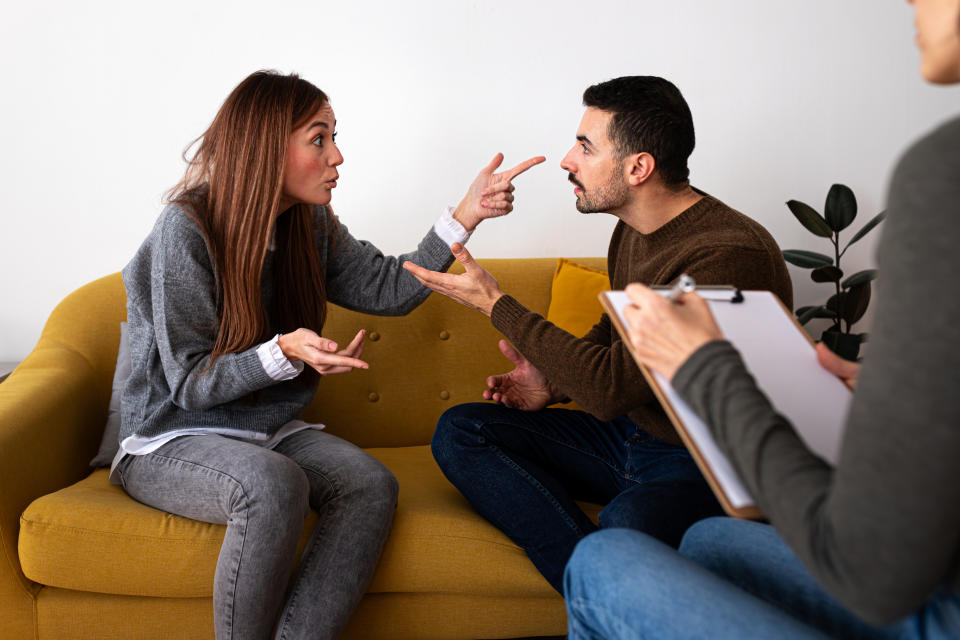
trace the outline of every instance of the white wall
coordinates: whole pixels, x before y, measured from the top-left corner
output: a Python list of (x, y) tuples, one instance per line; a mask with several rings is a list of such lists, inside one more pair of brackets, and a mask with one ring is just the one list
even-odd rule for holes
[[(0, 360), (20, 360), (32, 349), (49, 312), (70, 290), (125, 265), (149, 230), (161, 207), (160, 195), (182, 175), (182, 148), (204, 129), (231, 88), (253, 69), (297, 71), (332, 95), (345, 161), (333, 205), (354, 233), (393, 253), (411, 248), (446, 203), (454, 204), (477, 171), (499, 150), (512, 163), (539, 153), (549, 161), (519, 179), (517, 208), (510, 217), (484, 224), (470, 243), (471, 250), (480, 257), (604, 255), (613, 217), (578, 215), (560, 160), (573, 141), (583, 88), (594, 82), (623, 74), (659, 74), (677, 83), (691, 104), (699, 140), (690, 164), (694, 183), (765, 224), (784, 248), (824, 249), (790, 215), (783, 202), (794, 197), (820, 208), (830, 184), (843, 181), (857, 193), (862, 213), (857, 226), (882, 208), (886, 183), (897, 155), (911, 139), (957, 111), (959, 90), (927, 87), (917, 76), (911, 8), (898, 0), (779, 0), (584, 2), (562, 1), (254, 2), (206, 3), (193, 0), (159, 2), (20, 2), (7, 4), (0, 27), (0, 182), (3, 198), (0, 208)], [(864, 241), (848, 254), (849, 269), (870, 267), (874, 242)], [(800, 305), (821, 299), (803, 273), (794, 271)]]

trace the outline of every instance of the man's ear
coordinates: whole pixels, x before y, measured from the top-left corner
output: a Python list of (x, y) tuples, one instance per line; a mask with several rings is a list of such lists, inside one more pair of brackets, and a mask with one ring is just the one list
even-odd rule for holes
[(638, 186), (648, 180), (655, 170), (655, 160), (653, 156), (646, 152), (640, 152), (642, 153), (629, 155), (626, 159), (627, 164), (625, 170), (628, 183), (632, 186)]

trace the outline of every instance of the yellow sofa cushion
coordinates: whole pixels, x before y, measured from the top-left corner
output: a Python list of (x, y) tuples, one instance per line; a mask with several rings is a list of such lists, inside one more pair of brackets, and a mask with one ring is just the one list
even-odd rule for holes
[(551, 297), (546, 318), (559, 327), (578, 337), (586, 334), (599, 320), (604, 310), (598, 299), (598, 294), (610, 288), (609, 277), (606, 271), (580, 264), (569, 259), (559, 258), (551, 286)]
[[(106, 469), (100, 469), (74, 485), (35, 500), (21, 516), (19, 553), (24, 573), (30, 579), (49, 586), (81, 591), (123, 595), (183, 598), (211, 597), (215, 565), (226, 527), (183, 518), (148, 507), (129, 498), (120, 487), (109, 484)], [(463, 593), (490, 596), (549, 596), (553, 591), (520, 550), (505, 535), (481, 518), (442, 474), (432, 459), (428, 445), (367, 450), (395, 473), (401, 489), (394, 526), (369, 592)], [(313, 511), (305, 522), (301, 547), (317, 522)], [(598, 507), (586, 507), (595, 518)]]
[[(559, 327), (578, 337), (584, 336), (600, 320), (603, 310), (598, 298), (599, 293), (610, 288), (609, 277), (606, 271), (564, 258), (558, 258), (551, 285), (551, 296), (546, 318)], [(585, 410), (578, 403), (571, 401), (558, 406), (572, 410)]]
[[(563, 635), (566, 630), (564, 602), (555, 592), (545, 597), (485, 596), (481, 595), (434, 593), (366, 594), (339, 640), (443, 640), (556, 636)], [(124, 640), (214, 640), (213, 607), (209, 598), (179, 598), (123, 597), (48, 587), (39, 592), (36, 616), (38, 633), (6, 634), (2, 639), (99, 640), (111, 639)]]

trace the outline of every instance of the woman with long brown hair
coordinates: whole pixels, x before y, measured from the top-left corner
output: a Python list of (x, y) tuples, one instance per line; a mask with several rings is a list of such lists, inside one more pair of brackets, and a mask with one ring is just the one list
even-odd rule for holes
[[(297, 418), (313, 396), (321, 377), (368, 367), (362, 359), (363, 330), (344, 349), (321, 335), (327, 300), (368, 314), (397, 315), (408, 313), (430, 294), (400, 266), (406, 259), (431, 269), (446, 269), (452, 262), (449, 244), (464, 241), (480, 221), (512, 210), (512, 178), (544, 158), (532, 158), (508, 171), (494, 174), (502, 155), (481, 171), (456, 210), (447, 210), (413, 252), (394, 258), (353, 237), (328, 207), (343, 158), (335, 143), (335, 116), (326, 94), (297, 76), (262, 71), (250, 75), (233, 90), (200, 140), (183, 179), (169, 194), (169, 204), (123, 274), (128, 297), (128, 328), (131, 374), (123, 390), (120, 449), (110, 475), (135, 499), (168, 512), (227, 526), (214, 578), (214, 625), (217, 638), (269, 638), (274, 627), (278, 638), (334, 638), (342, 631), (372, 576), (391, 525), (397, 497), (397, 482), (387, 468), (355, 446)], [(287, 591), (297, 541), (309, 508), (319, 511), (320, 520)]]

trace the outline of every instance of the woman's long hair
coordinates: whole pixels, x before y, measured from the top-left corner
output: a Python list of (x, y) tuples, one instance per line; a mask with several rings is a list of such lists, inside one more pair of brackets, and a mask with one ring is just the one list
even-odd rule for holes
[[(319, 332), (325, 320), (326, 302), (323, 265), (316, 250), (313, 211), (310, 205), (297, 204), (278, 217), (289, 135), (328, 102), (325, 92), (294, 74), (282, 75), (272, 71), (258, 71), (245, 78), (229, 95), (206, 132), (187, 147), (183, 155), (188, 164), (183, 180), (168, 192), (167, 201), (182, 206), (202, 229), (211, 252), (216, 276), (219, 325), (210, 361), (211, 365), (220, 355), (244, 351), (270, 337), (271, 317), (282, 333), (306, 326)], [(272, 309), (266, 310), (261, 293), (264, 262), (273, 236), (276, 240), (273, 279), (274, 291)], [(332, 216), (327, 213), (323, 226), (331, 226)], [(199, 143), (191, 159), (186, 154)]]

